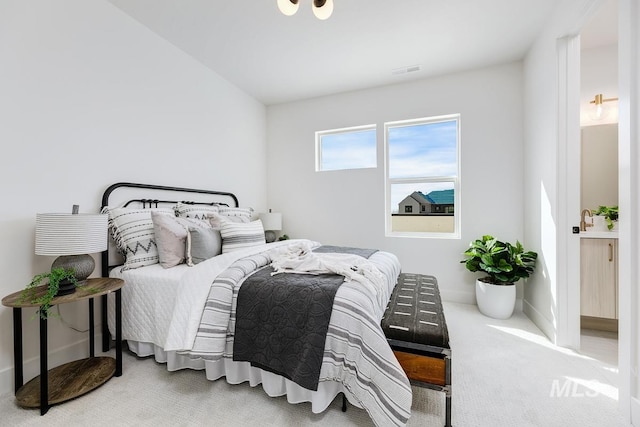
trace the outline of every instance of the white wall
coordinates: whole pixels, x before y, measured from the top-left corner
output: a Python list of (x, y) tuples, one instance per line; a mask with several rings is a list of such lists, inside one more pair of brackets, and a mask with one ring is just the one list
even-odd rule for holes
[[(487, 233), (508, 240), (523, 239), (522, 148), (522, 65), (518, 62), (452, 75), (268, 107), (268, 207), (283, 214), (283, 231), (293, 237), (311, 238), (323, 243), (377, 248), (398, 254), (404, 271), (436, 275), (444, 299), (474, 302), (474, 283), (476, 276), (468, 272), (458, 262), (470, 241)], [(384, 203), (383, 122), (461, 113), (461, 160), (462, 232), (461, 239), (433, 239), (384, 237)], [(378, 127), (378, 167), (374, 169), (324, 172), (315, 172), (315, 131), (376, 123)]]
[[(103, 190), (113, 182), (128, 181), (234, 191), (243, 205), (250, 205), (260, 210), (266, 207), (265, 107), (103, 0), (30, 0), (4, 0), (0, 5), (0, 137), (3, 151), (0, 157), (0, 263), (0, 297), (24, 288), (34, 274), (48, 270), (54, 258), (34, 256), (34, 226), (36, 212), (68, 212), (73, 204), (80, 204), (80, 212), (97, 212)], [(86, 334), (78, 334), (53, 319), (49, 324), (49, 347), (52, 352), (51, 366), (87, 353), (86, 344), (74, 345), (87, 339)], [(0, 394), (13, 389), (12, 318), (11, 309), (0, 306)], [(31, 320), (34, 310), (24, 310), (25, 360), (38, 355), (37, 320)], [(86, 304), (61, 306), (64, 318), (78, 328), (86, 328)], [(26, 366), (25, 381), (38, 371), (34, 363)]]
[[(578, 34), (587, 10), (598, 2), (593, 0), (565, 0), (557, 8), (544, 31), (539, 36), (524, 60), (524, 91), (525, 179), (524, 192), (525, 196), (524, 217), (526, 245), (539, 253), (538, 269), (540, 274), (535, 274), (529, 279), (524, 295), (524, 312), (556, 343), (559, 318), (563, 313), (559, 312), (558, 295), (566, 289), (567, 283), (558, 283), (558, 233), (571, 233), (559, 217), (558, 188), (560, 184), (559, 176), (558, 115), (558, 39), (573, 34)], [(580, 156), (574, 156), (574, 161), (579, 162)]]
[(580, 58), (581, 64), (580, 86), (581, 90), (581, 109), (580, 120), (581, 126), (591, 126), (618, 122), (618, 101), (604, 102), (603, 106), (610, 111), (607, 116), (600, 120), (594, 120), (590, 114), (595, 109), (594, 104), (589, 104), (596, 94), (603, 94), (603, 98), (618, 98), (618, 62), (617, 45), (613, 44), (587, 49), (582, 49)]

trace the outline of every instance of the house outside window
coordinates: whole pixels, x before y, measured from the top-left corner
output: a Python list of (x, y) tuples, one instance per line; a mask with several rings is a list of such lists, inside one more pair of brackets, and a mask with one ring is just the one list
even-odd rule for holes
[(385, 123), (386, 235), (402, 237), (431, 237), (460, 238), (460, 217), (459, 213), (460, 199), (460, 115), (452, 115)]
[(329, 171), (354, 169), (373, 168), (377, 168), (377, 142), (376, 125), (361, 126), (330, 130), (316, 132), (316, 171)]

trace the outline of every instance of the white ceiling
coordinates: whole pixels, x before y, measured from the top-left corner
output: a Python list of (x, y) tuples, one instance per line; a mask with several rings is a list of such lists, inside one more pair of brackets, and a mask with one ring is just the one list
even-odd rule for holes
[(580, 36), (580, 42), (583, 49), (595, 48), (616, 43), (618, 39), (618, 15), (617, 0), (607, 0), (603, 6), (599, 9), (595, 15), (585, 26), (582, 30)]
[[(283, 16), (277, 8), (276, 0), (110, 0), (114, 5), (263, 103), (269, 105), (466, 70), (521, 59), (560, 0), (336, 0), (333, 15), (326, 21), (316, 20), (311, 9), (311, 0), (300, 0), (299, 13), (290, 17)], [(420, 71), (398, 75), (393, 75), (392, 70), (419, 64)]]

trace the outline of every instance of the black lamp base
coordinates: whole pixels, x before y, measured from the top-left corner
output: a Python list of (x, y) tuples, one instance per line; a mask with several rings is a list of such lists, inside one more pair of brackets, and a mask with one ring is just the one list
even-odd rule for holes
[(61, 296), (71, 294), (75, 292), (76, 288), (75, 284), (68, 280), (64, 280), (59, 283), (59, 287), (56, 296)]

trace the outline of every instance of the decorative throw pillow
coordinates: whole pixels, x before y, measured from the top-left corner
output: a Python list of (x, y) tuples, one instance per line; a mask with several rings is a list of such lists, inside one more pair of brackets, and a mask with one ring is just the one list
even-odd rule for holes
[(209, 224), (200, 220), (192, 218), (178, 218), (172, 213), (169, 214), (165, 213), (153, 212), (151, 213), (160, 263), (164, 268), (170, 268), (186, 261), (185, 246), (189, 227), (202, 228), (212, 229)]
[(239, 208), (224, 206), (218, 206), (218, 213), (223, 216), (226, 217), (232, 221), (237, 222), (250, 223), (254, 211), (253, 208)]
[(189, 226), (188, 231), (186, 249), (187, 265), (192, 266), (220, 254), (222, 247), (222, 241), (220, 231), (212, 228), (206, 228)]
[(133, 208), (104, 208), (102, 213), (107, 213), (109, 217), (109, 225), (112, 236), (120, 252), (126, 258), (122, 270), (132, 269), (154, 264), (159, 263), (159, 256), (157, 248), (151, 215), (152, 212), (163, 212), (166, 214), (173, 214), (172, 208), (137, 209)]
[(263, 226), (261, 220), (258, 220), (247, 223), (223, 222), (220, 232), (222, 239), (222, 253), (226, 253), (266, 243)]
[(219, 230), (222, 228), (222, 224), (226, 222), (243, 222), (241, 221), (232, 221), (229, 217), (218, 214), (213, 213), (206, 216), (209, 221), (209, 225), (210, 225), (217, 230)]
[(219, 212), (219, 207), (216, 205), (209, 205), (191, 204), (182, 202), (178, 202), (174, 207), (175, 215), (179, 217), (189, 218), (193, 218), (201, 220), (207, 220), (207, 215)]

